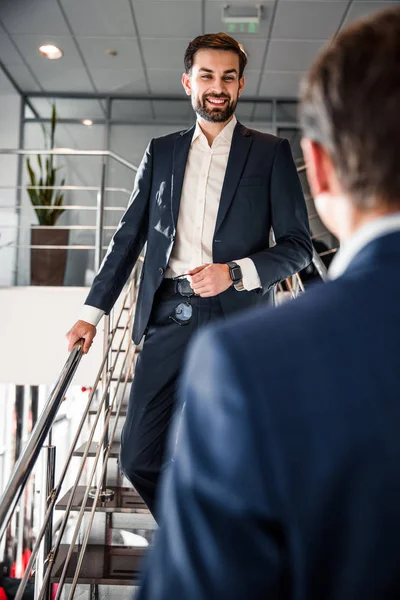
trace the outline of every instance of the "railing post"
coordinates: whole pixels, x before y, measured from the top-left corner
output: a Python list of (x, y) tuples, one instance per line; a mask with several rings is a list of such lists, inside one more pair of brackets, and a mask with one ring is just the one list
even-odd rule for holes
[[(55, 474), (56, 448), (51, 443), (51, 433), (50, 431), (47, 446), (43, 447), (42, 453), (43, 459), (42, 482), (40, 491), (42, 495), (41, 502), (41, 512), (40, 521), (44, 522), (45, 517), (55, 485)], [(48, 557), (52, 547), (53, 541), (53, 516), (51, 516), (48, 522), (45, 535), (41, 544), (40, 550), (37, 558), (35, 580), (35, 600), (39, 597), (43, 585), (44, 575), (47, 568), (49, 568), (48, 561)], [(46, 600), (50, 600), (50, 582), (47, 582), (45, 596)]]
[(317, 252), (314, 247), (313, 252), (313, 256), (312, 261), (318, 273), (323, 281), (327, 281), (328, 277), (328, 273), (327, 269), (318, 253)]
[[(97, 194), (96, 226), (95, 247), (94, 270), (96, 274), (100, 268), (102, 257), (103, 233), (104, 211), (104, 187), (102, 187)], [(102, 180), (102, 186), (103, 184), (103, 178)]]

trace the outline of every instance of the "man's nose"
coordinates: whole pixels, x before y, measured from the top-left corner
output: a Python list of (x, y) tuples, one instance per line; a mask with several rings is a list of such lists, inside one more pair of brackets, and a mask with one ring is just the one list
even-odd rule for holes
[(213, 92), (218, 95), (221, 94), (226, 94), (225, 84), (223, 80), (222, 79), (220, 80), (215, 80), (214, 83), (213, 88)]

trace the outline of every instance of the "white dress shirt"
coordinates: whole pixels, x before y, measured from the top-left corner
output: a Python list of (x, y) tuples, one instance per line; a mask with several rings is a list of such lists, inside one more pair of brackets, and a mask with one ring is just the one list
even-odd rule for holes
[(355, 257), (367, 244), (376, 239), (385, 235), (399, 231), (400, 233), (400, 212), (386, 215), (370, 222), (360, 228), (339, 250), (331, 264), (329, 270), (329, 278), (334, 279), (338, 278), (345, 272), (349, 265)]
[[(188, 155), (182, 189), (175, 241), (171, 254), (165, 276), (169, 278), (185, 274), (190, 270), (204, 264), (213, 263), (212, 246), (220, 200), (223, 185), (234, 131), (238, 119), (234, 116), (209, 146), (207, 139), (198, 122), (196, 125)], [(236, 259), (232, 257), (232, 261), (236, 262), (241, 268), (243, 277), (242, 285), (236, 286), (237, 291), (252, 290), (262, 286), (255, 264), (250, 258)], [(85, 305), (79, 318), (96, 326), (105, 312), (97, 308)]]

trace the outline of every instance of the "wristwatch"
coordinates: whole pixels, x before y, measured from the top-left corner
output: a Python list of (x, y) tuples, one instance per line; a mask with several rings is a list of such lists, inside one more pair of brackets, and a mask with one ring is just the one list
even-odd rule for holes
[(243, 277), (241, 268), (237, 263), (233, 262), (228, 262), (227, 264), (229, 268), (230, 274), (230, 276), (234, 284), (234, 285), (239, 283), (242, 279)]

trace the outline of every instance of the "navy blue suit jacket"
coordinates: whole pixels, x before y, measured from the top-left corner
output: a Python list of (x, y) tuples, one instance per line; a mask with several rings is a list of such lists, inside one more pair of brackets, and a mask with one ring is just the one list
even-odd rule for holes
[(146, 572), (140, 600), (388, 600), (400, 597), (400, 232), (374, 240), (360, 252), (342, 276), (277, 309), (259, 309), (202, 333), (193, 346), (183, 379), (180, 399), (186, 404), (177, 428), (176, 453), (163, 482), (159, 537)]
[[(253, 259), (262, 283), (262, 290), (238, 292), (232, 287), (220, 295), (223, 312), (229, 314), (237, 310), (255, 305), (263, 301), (271, 302), (273, 285), (309, 265), (312, 258), (312, 246), (309, 233), (307, 212), (300, 184), (288, 141), (274, 136), (247, 129), (238, 122), (235, 128), (221, 196), (213, 243), (213, 263), (222, 263), (246, 257)], [(90, 290), (86, 303), (109, 312), (117, 299), (145, 243), (147, 248), (136, 312), (133, 339), (138, 344), (147, 326), (155, 294), (164, 277), (175, 238), (184, 175), (194, 127), (185, 132), (176, 133), (152, 140), (140, 165), (130, 203), (114, 236), (107, 254)], [(269, 249), (269, 234), (273, 226), (277, 245)]]

